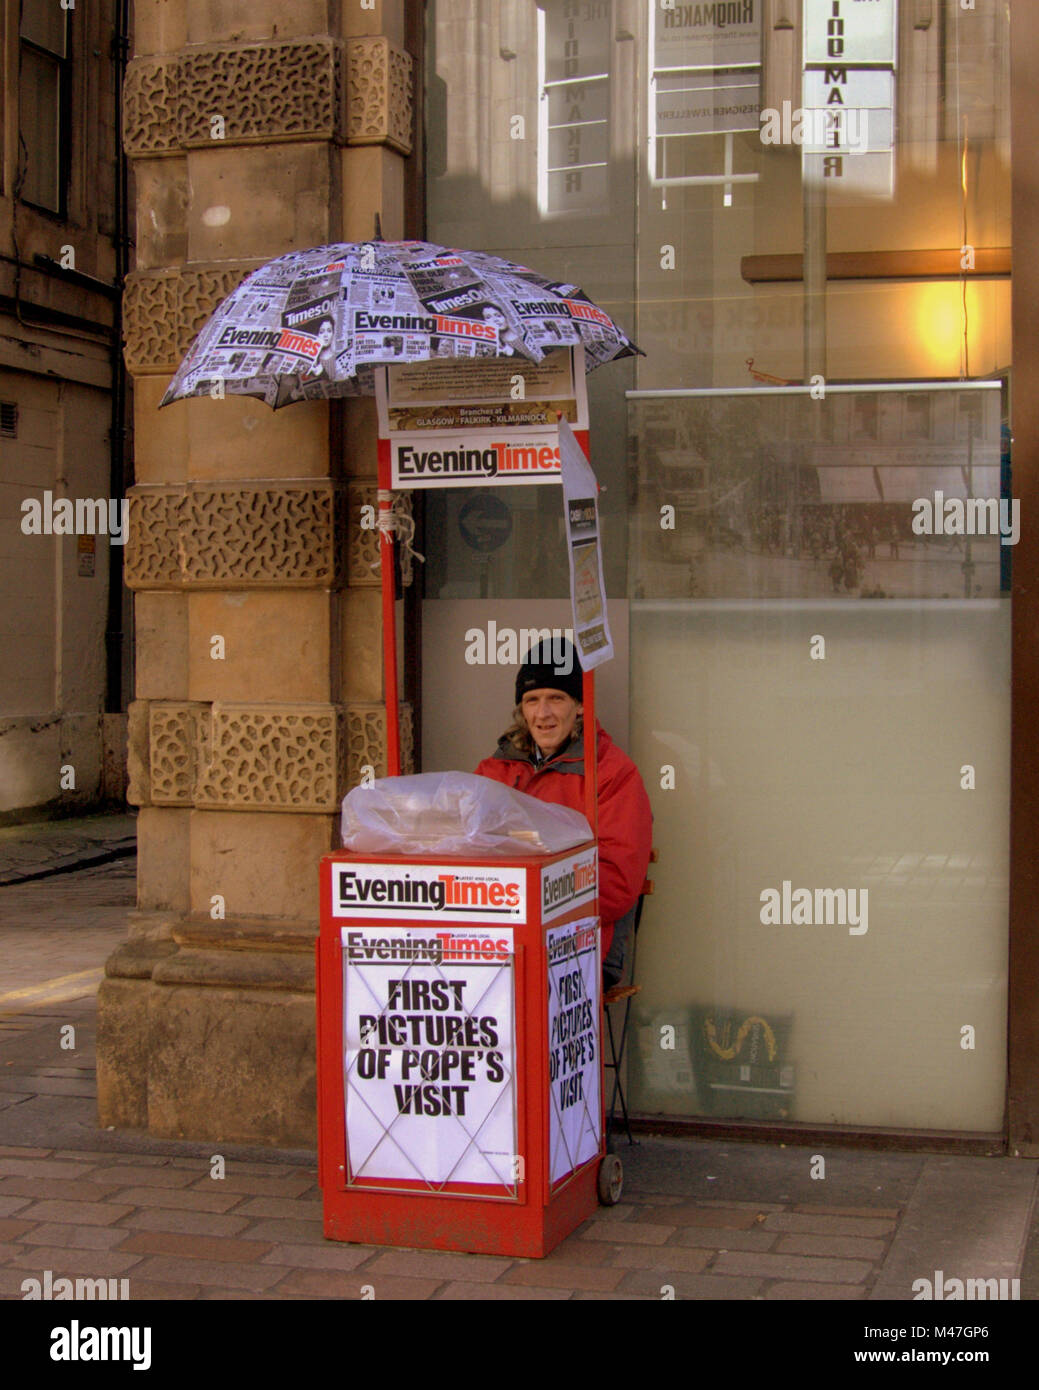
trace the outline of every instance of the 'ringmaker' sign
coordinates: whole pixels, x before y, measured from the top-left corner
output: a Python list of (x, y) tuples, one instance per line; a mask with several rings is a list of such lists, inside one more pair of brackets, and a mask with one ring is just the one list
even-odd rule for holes
[(344, 1071), (348, 1181), (409, 1180), (435, 1189), (457, 1183), (515, 1187), (521, 1175), (517, 1164), (514, 999), (514, 946), (512, 928), (500, 927), (493, 934), (453, 924), (445, 929), (396, 925), (341, 927), (343, 978)]

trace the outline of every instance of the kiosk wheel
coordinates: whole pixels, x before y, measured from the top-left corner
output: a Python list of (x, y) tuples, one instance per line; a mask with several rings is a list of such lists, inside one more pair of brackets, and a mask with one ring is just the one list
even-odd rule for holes
[(620, 1158), (615, 1154), (606, 1154), (600, 1162), (597, 1179), (598, 1199), (602, 1206), (613, 1206), (619, 1202), (623, 1188), (623, 1168)]

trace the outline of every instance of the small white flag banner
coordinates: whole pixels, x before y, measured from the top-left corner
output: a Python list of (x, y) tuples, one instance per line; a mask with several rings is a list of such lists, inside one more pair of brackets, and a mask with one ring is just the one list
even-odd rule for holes
[(609, 627), (603, 573), (597, 500), (598, 486), (594, 472), (566, 419), (559, 421), (559, 433), (561, 474), (570, 563), (570, 580), (574, 631), (583, 670), (591, 670), (613, 657), (613, 645)]

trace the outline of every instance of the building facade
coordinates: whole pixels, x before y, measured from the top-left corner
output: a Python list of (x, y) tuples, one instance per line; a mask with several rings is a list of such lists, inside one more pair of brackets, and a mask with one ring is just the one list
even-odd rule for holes
[[(1039, 1152), (1039, 1016), (1033, 999), (1039, 764), (1031, 702), (1039, 678), (1032, 576), (1039, 548), (1030, 526), (1037, 433), (1030, 241), (1039, 223), (1030, 94), (1039, 64), (1039, 26), (1024, 5), (946, 0), (767, 0), (671, 5), (643, 0), (531, 0), (273, 4), (139, 1), (125, 95), (125, 140), (137, 183), (137, 261), (124, 304), (137, 449), (127, 570), (137, 621), (135, 700), (130, 712), (131, 797), (140, 807), (139, 909), (99, 995), (100, 1119), (165, 1134), (309, 1144), (313, 1138), (313, 965), (318, 857), (335, 842), (337, 804), (365, 766), (385, 767), (378, 581), (359, 509), (374, 498), (374, 413), (369, 403), (309, 403), (275, 414), (243, 398), (155, 407), (194, 330), (248, 269), (288, 249), (370, 237), (379, 211), (384, 235), (491, 249), (585, 290), (630, 330), (646, 356), (602, 368), (589, 379), (593, 463), (602, 482), (606, 579), (618, 658), (600, 677), (602, 720), (638, 761), (653, 802), (660, 861), (643, 934), (628, 1094), (636, 1111), (674, 1125)], [(508, 488), (508, 540), (491, 553), (468, 547), (459, 493), (417, 499), (425, 562), (404, 603), (420, 770), (475, 766), (507, 721), (512, 672), (465, 661), (472, 627), (566, 625), (569, 602), (557, 489)]]
[(125, 700), (129, 676), (128, 605), (122, 597), (122, 509), (107, 504), (121, 496), (128, 457), (126, 387), (119, 340), (121, 281), (129, 249), (125, 214), (127, 191), (117, 126), (122, 65), (118, 6), (80, 8), (7, 2), (0, 6), (0, 85), (3, 134), (0, 149), (0, 519), (0, 646), (11, 655), (0, 674), (0, 822), (32, 815), (73, 813), (125, 792)]

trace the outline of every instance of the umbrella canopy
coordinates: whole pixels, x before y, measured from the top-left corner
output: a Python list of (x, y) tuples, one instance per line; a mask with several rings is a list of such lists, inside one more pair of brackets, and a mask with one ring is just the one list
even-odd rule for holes
[(611, 360), (641, 352), (616, 323), (575, 285), (550, 280), (516, 263), (485, 253), (446, 248), (425, 242), (374, 242), (346, 243), (289, 253), (253, 271), (206, 322), (159, 403), (214, 394), (214, 383), (222, 382), (222, 393), (256, 396), (276, 408), (297, 400), (374, 394), (374, 367), (442, 358), (523, 358), (537, 363), (553, 348), (582, 344), (587, 370)]

